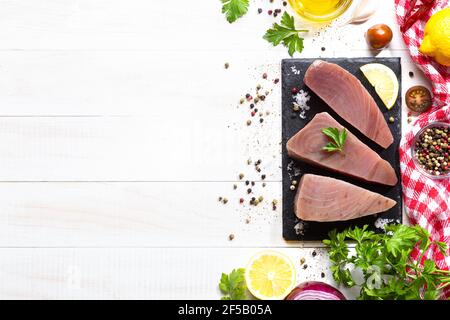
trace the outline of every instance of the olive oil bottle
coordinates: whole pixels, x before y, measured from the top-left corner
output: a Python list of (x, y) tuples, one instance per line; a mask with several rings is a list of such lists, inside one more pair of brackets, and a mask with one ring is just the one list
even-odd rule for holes
[(351, 4), (353, 0), (288, 0), (291, 6), (300, 16), (312, 21), (319, 22), (328, 22), (336, 18), (346, 11)]

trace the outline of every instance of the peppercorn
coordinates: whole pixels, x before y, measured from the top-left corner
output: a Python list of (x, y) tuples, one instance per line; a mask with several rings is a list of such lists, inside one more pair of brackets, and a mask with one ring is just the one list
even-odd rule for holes
[(274, 80), (274, 84), (278, 84), (279, 83), (279, 79), (277, 78), (275, 79)]
[(234, 234), (230, 234), (228, 238), (229, 238), (230, 242), (231, 241), (235, 238)]
[(437, 127), (428, 128), (419, 136), (415, 145), (415, 158), (420, 166), (421, 166), (431, 174), (434, 175), (445, 175), (450, 174), (448, 164), (450, 160), (448, 152), (448, 129), (445, 127), (441, 127), (437, 126)]
[(273, 14), (274, 17), (277, 17), (278, 13), (275, 11)]
[(260, 95), (259, 98), (261, 101), (265, 101), (266, 96), (264, 95)]
[(247, 120), (246, 124), (248, 125), (246, 126), (250, 126), (251, 124), (251, 120)]
[(308, 267), (307, 263), (306, 265), (305, 263), (303, 266), (303, 269), (307, 269)]
[(224, 68), (227, 69), (229, 68), (229, 64), (227, 61), (224, 65)]
[(299, 89), (297, 87), (293, 87), (291, 90), (292, 94), (295, 95), (299, 92)]
[(227, 198), (223, 198), (222, 202), (223, 200), (223, 204), (225, 204), (229, 201), (228, 200)]
[(282, 6), (287, 6), (287, 2), (285, 1), (284, 0), (282, 4), (284, 5)]
[(294, 191), (295, 190), (295, 186), (293, 185), (291, 185), (290, 188), (291, 191)]
[(305, 262), (305, 258), (302, 257), (300, 260), (300, 264), (303, 265)]
[(260, 118), (259, 122), (262, 123), (263, 123), (264, 119), (262, 118)]
[(218, 201), (221, 202), (223, 198), (222, 197), (218, 197)]
[(318, 253), (314, 250), (312, 253), (312, 255), (314, 258), (317, 254)]
[(321, 278), (325, 278), (325, 273), (323, 271), (321, 274)]
[(244, 203), (244, 199), (242, 198), (240, 198), (239, 201), (240, 204)]
[(235, 190), (237, 189), (237, 185), (235, 183), (233, 186), (234, 191)]
[(391, 116), (389, 119), (390, 124), (391, 123), (394, 123), (395, 122), (395, 118)]
[(263, 79), (267, 79), (268, 76), (267, 73), (263, 73), (262, 77)]
[(246, 182), (245, 180), (245, 185), (247, 185), (248, 186), (250, 182), (247, 180)]
[(295, 186), (295, 184), (296, 186), (298, 182), (295, 180), (294, 180), (290, 183)]
[(260, 196), (258, 199), (259, 202), (262, 202), (263, 200), (263, 196)]
[(264, 180), (265, 180), (266, 176), (264, 173), (262, 176), (261, 174), (261, 179)]
[(410, 71), (409, 74), (410, 77), (412, 78), (414, 76), (414, 72)]
[(241, 103), (239, 104), (243, 104), (245, 101), (244, 97), (243, 99), (242, 97), (239, 102)]
[(268, 14), (271, 15), (272, 15), (273, 11), (274, 10), (268, 10)]
[(252, 186), (255, 186), (255, 182), (253, 180), (251, 183)]
[(252, 189), (250, 188), (249, 189), (248, 187), (247, 192), (249, 195), (252, 191)]
[(261, 14), (263, 11), (261, 8), (258, 8), (258, 14)]
[(242, 173), (239, 174), (239, 179), (242, 180), (244, 176), (244, 174)]
[(322, 46), (321, 51), (325, 51), (326, 49), (327, 48), (323, 47)]

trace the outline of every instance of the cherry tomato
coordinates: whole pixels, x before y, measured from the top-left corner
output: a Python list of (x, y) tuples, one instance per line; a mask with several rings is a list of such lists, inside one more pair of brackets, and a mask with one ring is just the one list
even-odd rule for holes
[(386, 47), (391, 42), (393, 35), (392, 31), (389, 26), (388, 26), (384, 24), (378, 24), (373, 26), (367, 30), (366, 37), (367, 41), (372, 48), (375, 49), (381, 49)]

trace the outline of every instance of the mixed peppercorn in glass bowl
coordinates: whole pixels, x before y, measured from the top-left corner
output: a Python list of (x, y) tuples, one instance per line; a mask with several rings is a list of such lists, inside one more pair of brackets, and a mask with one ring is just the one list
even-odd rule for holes
[(424, 127), (416, 134), (412, 148), (412, 157), (417, 167), (426, 175), (434, 179), (442, 179), (450, 177), (450, 145), (449, 141), (450, 137), (450, 124), (442, 122), (433, 122)]

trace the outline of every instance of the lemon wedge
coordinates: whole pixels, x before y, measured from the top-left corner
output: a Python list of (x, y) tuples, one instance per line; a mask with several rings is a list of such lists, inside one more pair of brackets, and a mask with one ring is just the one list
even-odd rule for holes
[(376, 63), (372, 63), (361, 66), (360, 69), (368, 80), (372, 86), (374, 86), (375, 90), (389, 111), (393, 107), (397, 99), (398, 95), (399, 87), (399, 83), (397, 77), (393, 71), (388, 67), (382, 64)]
[(256, 254), (251, 258), (246, 268), (245, 277), (247, 286), (252, 295), (261, 300), (280, 300), (285, 298), (291, 291), (294, 288), (296, 280), (296, 271), (290, 258), (279, 252), (273, 251), (264, 251)]

